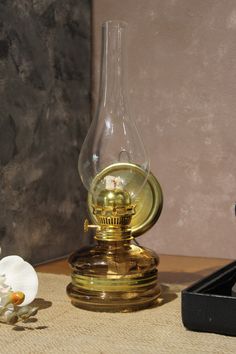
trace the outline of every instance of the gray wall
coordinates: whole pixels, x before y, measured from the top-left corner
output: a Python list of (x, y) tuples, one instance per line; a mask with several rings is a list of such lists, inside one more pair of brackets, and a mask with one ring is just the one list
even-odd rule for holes
[(90, 121), (90, 0), (44, 0), (40, 1), (24, 0), (0, 0), (0, 206), (0, 244), (3, 256), (16, 253), (35, 263), (67, 254), (86, 242), (81, 232), (84, 215), (86, 194), (81, 185), (77, 170), (78, 155)]
[(159, 179), (164, 191), (165, 205), (159, 222), (147, 235), (140, 238), (140, 242), (161, 253), (223, 257), (236, 258), (236, 220), (233, 210), (233, 205), (236, 199), (236, 34), (236, 0), (93, 0), (93, 47), (94, 53), (93, 72), (94, 78), (93, 97), (96, 102), (100, 62), (100, 26), (106, 19), (120, 19), (129, 22), (128, 54), (129, 60), (129, 98), (134, 119), (150, 152), (152, 171)]

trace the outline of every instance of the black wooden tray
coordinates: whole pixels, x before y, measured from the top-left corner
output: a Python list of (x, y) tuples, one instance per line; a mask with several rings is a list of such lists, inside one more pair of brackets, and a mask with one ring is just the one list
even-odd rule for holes
[(227, 335), (236, 336), (236, 297), (231, 297), (231, 290), (236, 281), (236, 261), (235, 261), (213, 273), (182, 291), (182, 320), (185, 327), (190, 330), (208, 332), (212, 332)]

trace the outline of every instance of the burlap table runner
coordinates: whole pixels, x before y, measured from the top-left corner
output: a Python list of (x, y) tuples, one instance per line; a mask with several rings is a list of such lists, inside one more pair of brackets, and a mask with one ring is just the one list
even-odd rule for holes
[(215, 353), (236, 353), (236, 338), (213, 334), (192, 332), (185, 329), (181, 323), (180, 302), (180, 289), (176, 287), (164, 288), (166, 302), (159, 306), (153, 308), (131, 313), (99, 313), (82, 310), (73, 307), (70, 303), (64, 290), (69, 281), (69, 277), (61, 275), (39, 274), (40, 287), (38, 296), (37, 305), (41, 308), (37, 315), (37, 320), (33, 319), (27, 323), (21, 323), (15, 326), (0, 325), (0, 353), (86, 353), (99, 354), (148, 353)]

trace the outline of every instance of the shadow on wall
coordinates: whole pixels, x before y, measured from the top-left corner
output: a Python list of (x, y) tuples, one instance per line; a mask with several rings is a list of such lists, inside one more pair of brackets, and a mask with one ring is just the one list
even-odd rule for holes
[(0, 132), (0, 243), (3, 256), (17, 253), (33, 263), (37, 263), (68, 254), (81, 244), (86, 243), (82, 235), (82, 227), (86, 198), (86, 193), (82, 186), (77, 170), (77, 162), (80, 149), (90, 123), (90, 15), (91, 5), (89, 0), (60, 2), (52, 1), (41, 2), (6, 0), (0, 3)]

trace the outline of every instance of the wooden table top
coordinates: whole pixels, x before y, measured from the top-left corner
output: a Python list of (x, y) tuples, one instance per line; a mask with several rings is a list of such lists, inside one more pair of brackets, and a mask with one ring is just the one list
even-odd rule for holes
[[(194, 282), (204, 277), (227, 264), (233, 260), (225, 259), (210, 258), (200, 257), (176, 256), (170, 255), (160, 255), (160, 265), (158, 266), (160, 282), (168, 283), (183, 284), (189, 284)], [(49, 263), (37, 266), (36, 269), (39, 272), (51, 273), (56, 274), (61, 274), (70, 275), (70, 269), (66, 259), (62, 260), (54, 261)]]

